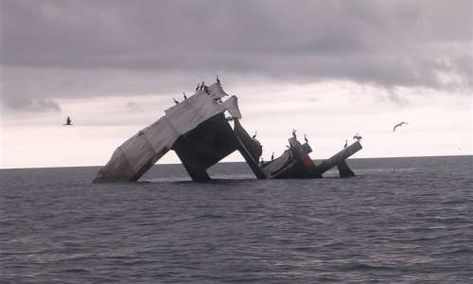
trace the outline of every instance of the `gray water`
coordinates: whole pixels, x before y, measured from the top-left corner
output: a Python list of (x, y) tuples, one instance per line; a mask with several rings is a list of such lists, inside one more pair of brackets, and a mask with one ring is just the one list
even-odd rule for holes
[(336, 172), (330, 173), (328, 178), (301, 180), (255, 180), (244, 164), (223, 164), (211, 169), (211, 175), (218, 179), (210, 183), (191, 183), (181, 166), (171, 165), (154, 167), (139, 183), (107, 184), (91, 184), (97, 168), (68, 168), (0, 170), (0, 283), (211, 283), (229, 282), (288, 283), (351, 282), (408, 283), (412, 282), (459, 283), (473, 282), (473, 156), (441, 157), (349, 160), (349, 164), (358, 176), (347, 179), (335, 178)]

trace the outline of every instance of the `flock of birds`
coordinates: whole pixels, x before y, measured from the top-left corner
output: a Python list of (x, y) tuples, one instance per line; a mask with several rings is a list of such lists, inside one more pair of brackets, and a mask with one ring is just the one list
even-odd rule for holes
[[(399, 123), (398, 123), (394, 126), (392, 131), (395, 132), (397, 128), (407, 124), (409, 123), (403, 121)], [(65, 123), (64, 122), (63, 126), (72, 126), (72, 119), (68, 116)], [(356, 133), (353, 137), (353, 139), (357, 141), (358, 143), (363, 137), (358, 133)], [(292, 134), (295, 139), (296, 137), (296, 129), (293, 129)], [(256, 130), (252, 136), (253, 139), (256, 139), (257, 134)], [(308, 143), (308, 139), (305, 133), (304, 135), (304, 139), (306, 143)], [(348, 140), (345, 140), (344, 148), (348, 147)], [(271, 162), (274, 158), (274, 151), (271, 156)], [(188, 99), (184, 91), (183, 96), (184, 94), (184, 99)], [(262, 157), (261, 158), (261, 163), (265, 163)], [(174, 99), (175, 103), (178, 103), (176, 99)]]
[[(396, 132), (397, 128), (409, 124), (406, 122), (402, 121), (402, 122), (395, 124), (392, 129), (393, 132)], [(69, 115), (63, 125), (64, 126), (71, 126), (73, 125), (72, 120)], [(355, 140), (358, 142), (363, 138), (359, 133), (357, 133), (353, 136), (353, 140)], [(196, 91), (204, 89), (206, 87), (204, 82), (203, 82), (196, 87)], [(292, 134), (295, 139), (296, 137), (296, 131), (297, 130), (293, 129)], [(252, 136), (253, 139), (256, 139), (257, 134), (256, 130)], [(308, 139), (305, 133), (304, 135), (304, 139), (306, 143), (308, 143)], [(348, 147), (348, 140), (345, 140), (344, 148)], [(187, 99), (186, 93), (184, 92), (183, 91), (183, 96), (184, 100)], [(178, 104), (180, 102), (174, 98), (173, 99), (174, 103)], [(271, 156), (271, 160), (275, 159), (274, 158), (274, 151)], [(217, 77), (217, 82), (220, 83), (218, 76)], [(261, 162), (264, 163), (264, 162), (261, 156)]]
[[(394, 126), (392, 130), (394, 132), (395, 132), (397, 128), (402, 126), (404, 125), (408, 125), (408, 123), (403, 121), (395, 125)], [(64, 122), (63, 126), (71, 126), (73, 125), (70, 116), (68, 116), (65, 123)], [(356, 133), (353, 137), (352, 139), (357, 141), (358, 143), (363, 137), (358, 133)], [(296, 131), (294, 128), (292, 132), (293, 137), (297, 138), (296, 137)], [(253, 139), (256, 139), (257, 133), (257, 131), (256, 130), (252, 136)], [(304, 135), (304, 139), (306, 143), (308, 143), (308, 139), (305, 133)], [(345, 140), (345, 143), (343, 147), (346, 148), (348, 145), (348, 140)], [(185, 99), (187, 98), (185, 93), (183, 93)], [(271, 161), (274, 157), (274, 153), (273, 152), (272, 157)]]
[[(394, 125), (392, 131), (395, 132), (397, 128), (402, 126), (404, 125), (408, 125), (408, 123), (403, 121)], [(352, 139), (357, 141), (358, 142), (362, 140), (364, 138), (358, 133), (356, 133), (353, 137)], [(297, 139), (296, 133), (296, 129), (293, 129), (292, 132), (292, 136)], [(344, 148), (348, 147), (348, 140), (345, 140), (345, 143), (343, 147)], [(256, 139), (257, 133), (257, 131), (255, 131), (253, 136), (251, 137), (254, 139)], [(308, 143), (308, 139), (305, 133), (304, 135), (304, 139), (306, 143)], [(273, 160), (274, 158), (274, 151), (270, 159)], [(289, 146), (285, 146), (288, 147), (289, 149)]]
[[(195, 89), (196, 91), (205, 89), (207, 91), (206, 85), (205, 84), (203, 80), (201, 84), (200, 82)], [(395, 132), (397, 128), (407, 124), (409, 123), (403, 121), (394, 125), (392, 131)], [(73, 125), (72, 120), (69, 115), (63, 125), (64, 126), (71, 126)], [(356, 133), (353, 137), (353, 139), (359, 142), (362, 138), (362, 136), (358, 133)], [(296, 131), (294, 128), (292, 132), (293, 137), (297, 138), (296, 137)], [(348, 140), (345, 140), (344, 148), (348, 147)], [(256, 130), (254, 134), (251, 138), (256, 139), (257, 134)], [(304, 133), (304, 139), (307, 144), (308, 141), (307, 136)], [(177, 104), (180, 102), (177, 99), (173, 98), (174, 103)], [(187, 97), (185, 92), (183, 92), (183, 96), (184, 100), (188, 98)], [(218, 84), (220, 84), (220, 80), (219, 80), (218, 76), (217, 76), (216, 80)], [(274, 157), (274, 151), (271, 157), (271, 161)]]
[[(403, 121), (399, 123), (395, 124), (392, 131), (395, 132), (397, 128), (402, 126), (404, 125), (408, 125), (408, 123)], [(353, 137), (352, 139), (357, 141), (358, 142), (362, 140), (364, 138), (358, 133), (356, 133)], [(294, 129), (292, 131), (292, 135), (296, 140), (297, 138), (297, 131), (298, 130)], [(343, 148), (347, 148), (348, 146), (348, 140), (345, 140), (345, 144), (344, 144)], [(256, 139), (257, 133), (257, 131), (256, 130), (252, 136), (253, 139)], [(308, 143), (308, 139), (306, 134), (304, 134), (304, 139), (306, 143)], [(274, 151), (271, 156), (271, 162), (274, 158)], [(264, 163), (264, 161), (262, 157), (260, 163)], [(285, 147), (289, 148), (291, 147), (287, 146)]]
[[(204, 81), (200, 82), (202, 83), (198, 83), (195, 89), (195, 91), (203, 90), (209, 95), (210, 95), (209, 91), (208, 86), (206, 86)], [(216, 81), (220, 86), (221, 82), (219, 78), (217, 74), (216, 79)], [(173, 100), (175, 104), (179, 104), (180, 102), (175, 98), (173, 98)], [(186, 100), (187, 98), (186, 94), (187, 93), (183, 92), (183, 99)]]

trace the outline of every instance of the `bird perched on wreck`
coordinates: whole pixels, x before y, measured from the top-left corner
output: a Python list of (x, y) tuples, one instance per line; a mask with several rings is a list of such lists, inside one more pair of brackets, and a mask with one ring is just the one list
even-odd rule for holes
[(403, 121), (404, 122), (401, 122), (397, 124), (393, 127), (393, 132), (395, 132), (397, 128), (403, 125), (408, 125), (408, 123)]
[(272, 152), (271, 159), (271, 161), (274, 160), (274, 156), (275, 154), (276, 153)]
[(297, 130), (295, 129), (292, 130), (292, 135), (294, 139), (297, 139), (297, 135), (296, 134)]
[(252, 138), (255, 139), (257, 135), (257, 131), (255, 131), (254, 136), (253, 134)]
[(175, 104), (179, 104), (179, 101), (174, 98), (173, 99), (173, 100)]
[(217, 74), (216, 78), (216, 82), (220, 85), (221, 85), (221, 83)]
[(354, 140), (357, 140), (358, 143), (363, 137), (358, 133), (356, 133), (353, 137)]
[(346, 148), (348, 146), (348, 142), (349, 141), (345, 140), (345, 144), (344, 144), (343, 148)]
[(69, 116), (68, 116), (66, 120), (66, 123), (62, 125), (68, 126), (71, 126), (72, 125), (72, 121)]
[(308, 143), (308, 139), (306, 134), (304, 134), (304, 139), (306, 143)]
[(184, 99), (187, 99), (186, 93), (184, 91), (183, 94)]

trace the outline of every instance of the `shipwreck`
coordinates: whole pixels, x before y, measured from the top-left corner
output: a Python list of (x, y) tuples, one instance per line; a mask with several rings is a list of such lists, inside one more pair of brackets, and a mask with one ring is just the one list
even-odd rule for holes
[(238, 107), (238, 97), (228, 95), (223, 89), (221, 83), (218, 81), (210, 86), (201, 85), (194, 94), (166, 110), (164, 116), (149, 126), (143, 129), (127, 140), (114, 151), (109, 161), (98, 172), (94, 182), (119, 182), (136, 181), (162, 157), (170, 150), (175, 151), (192, 180), (201, 182), (212, 180), (208, 174), (207, 169), (235, 151), (239, 151), (254, 174), (259, 179), (286, 178), (321, 178), (323, 174), (332, 168), (336, 166), (341, 177), (348, 177), (355, 175), (346, 163), (346, 159), (362, 149), (360, 142), (356, 141), (331, 157), (317, 165), (308, 155), (313, 151), (306, 138), (303, 144), (298, 141), (295, 130), (289, 140), (288, 148), (282, 155), (267, 162), (259, 162), (262, 154), (262, 146), (256, 138), (251, 137), (241, 124), (242, 116)]

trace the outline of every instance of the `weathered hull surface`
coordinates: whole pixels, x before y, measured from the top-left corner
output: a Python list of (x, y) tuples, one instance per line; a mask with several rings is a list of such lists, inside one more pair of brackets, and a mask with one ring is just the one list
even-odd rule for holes
[[(237, 121), (241, 118), (237, 97), (233, 96), (222, 102), (223, 97), (228, 96), (218, 83), (199, 91), (187, 99), (165, 111), (165, 115), (151, 125), (143, 129), (127, 140), (113, 152), (112, 156), (108, 163), (99, 170), (93, 182), (113, 182), (136, 181), (163, 156), (170, 150), (174, 150), (193, 179), (197, 181), (204, 181), (210, 179), (205, 170), (235, 150), (245, 151), (246, 148), (257, 148), (260, 143), (252, 142), (244, 137), (245, 131), (240, 129), (236, 135), (228, 121), (229, 119)], [(248, 163), (254, 163), (260, 158), (246, 152), (241, 154), (246, 158)], [(256, 164), (251, 166), (257, 176), (262, 177), (261, 172)]]

